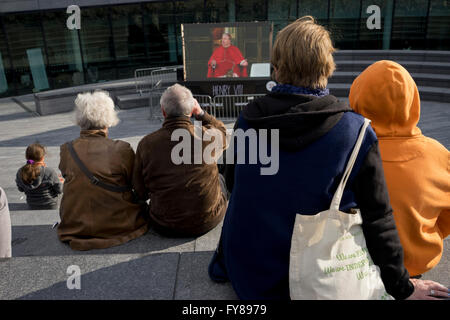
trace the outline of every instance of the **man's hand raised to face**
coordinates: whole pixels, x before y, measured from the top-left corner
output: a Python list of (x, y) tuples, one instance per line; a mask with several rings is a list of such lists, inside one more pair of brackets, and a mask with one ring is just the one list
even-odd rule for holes
[(200, 106), (197, 100), (195, 99), (194, 98), (195, 104), (194, 102), (194, 106), (192, 110), (192, 114), (194, 117), (198, 117), (203, 115), (204, 113), (204, 112)]

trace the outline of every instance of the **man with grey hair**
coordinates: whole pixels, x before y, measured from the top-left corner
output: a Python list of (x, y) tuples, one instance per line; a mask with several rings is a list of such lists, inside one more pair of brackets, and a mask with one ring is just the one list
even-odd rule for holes
[[(227, 200), (224, 178), (219, 174), (217, 164), (206, 160), (203, 156), (211, 144), (219, 144), (221, 148), (217, 150), (214, 158), (217, 159), (226, 147), (226, 128), (224, 124), (203, 110), (193, 97), (191, 91), (183, 86), (176, 84), (165, 90), (160, 100), (161, 110), (165, 119), (161, 129), (146, 136), (139, 142), (136, 153), (133, 175), (133, 187), (141, 200), (150, 199), (149, 215), (151, 220), (151, 224), (156, 231), (167, 236), (198, 236), (207, 232), (216, 226), (222, 220), (226, 210)], [(211, 130), (215, 132), (214, 139), (205, 138)], [(196, 117), (195, 126), (191, 121), (191, 116)], [(188, 147), (179, 149), (180, 143)]]

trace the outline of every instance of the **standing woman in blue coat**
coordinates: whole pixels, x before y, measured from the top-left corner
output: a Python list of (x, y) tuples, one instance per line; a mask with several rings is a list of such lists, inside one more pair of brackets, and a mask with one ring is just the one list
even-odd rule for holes
[[(228, 190), (232, 193), (224, 220), (220, 244), (209, 266), (209, 276), (216, 281), (230, 281), (240, 299), (289, 299), (289, 267), (290, 247), (296, 213), (311, 215), (328, 209), (340, 181), (364, 120), (362, 116), (353, 112), (347, 105), (328, 93), (327, 83), (335, 68), (333, 57), (334, 50), (328, 31), (316, 23), (312, 17), (306, 16), (292, 23), (279, 32), (275, 41), (271, 57), (276, 85), (269, 94), (248, 104), (241, 113), (234, 129), (279, 130), (279, 162), (276, 174), (262, 175), (260, 170), (267, 166), (258, 159), (256, 164), (249, 163), (250, 139), (246, 139), (245, 164), (228, 164), (230, 159), (226, 160), (225, 173)], [(360, 208), (363, 221), (362, 226), (368, 249), (373, 261), (380, 269), (381, 277), (387, 292), (396, 299), (434, 299), (428, 294), (432, 291), (448, 290), (433, 282), (411, 279), (403, 263), (403, 250), (400, 243), (389, 200), (376, 135), (369, 126), (343, 195), (340, 210), (347, 213), (353, 208)], [(242, 157), (239, 149), (234, 155), (236, 159)]]

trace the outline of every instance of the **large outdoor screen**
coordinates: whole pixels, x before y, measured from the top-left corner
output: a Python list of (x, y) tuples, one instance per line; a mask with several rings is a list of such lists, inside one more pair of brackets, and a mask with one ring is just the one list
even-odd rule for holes
[(182, 28), (184, 71), (184, 77), (186, 81), (207, 80), (217, 79), (258, 78), (270, 77), (270, 55), (272, 43), (272, 24), (269, 22), (242, 22), (237, 23), (193, 24), (183, 24)]

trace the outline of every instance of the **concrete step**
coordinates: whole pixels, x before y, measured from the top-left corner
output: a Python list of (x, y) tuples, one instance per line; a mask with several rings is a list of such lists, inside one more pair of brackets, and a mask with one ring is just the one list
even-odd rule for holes
[[(152, 93), (154, 94), (146, 93), (141, 93), (143, 94), (135, 93), (118, 96), (116, 98), (116, 102), (117, 106), (121, 109), (128, 109), (146, 107), (147, 109), (150, 105), (150, 102), (154, 106), (159, 106), (161, 96), (161, 92), (159, 93)], [(149, 101), (151, 97), (152, 101)]]
[[(421, 101), (434, 101), (444, 103), (450, 103), (450, 88), (439, 88), (423, 86), (418, 86)], [(349, 94), (351, 85), (350, 83), (330, 83), (328, 86), (330, 93), (338, 97), (347, 98)]]
[(45, 115), (68, 112), (73, 110), (74, 106), (74, 101), (78, 93), (96, 90), (104, 90), (108, 91), (113, 100), (116, 102), (117, 95), (124, 95), (136, 93), (136, 86), (134, 78), (107, 82), (89, 84), (78, 86), (47, 91), (34, 94), (36, 112), (41, 115)]
[[(237, 297), (230, 283), (216, 283), (209, 279), (207, 270), (213, 251), (208, 252), (164, 253), (144, 255), (136, 254), (121, 254), (54, 256), (24, 257), (5, 259), (0, 259), (0, 299), (5, 300), (17, 299), (22, 300), (177, 300), (181, 299), (198, 300), (236, 300)], [(80, 273), (80, 289), (69, 289), (67, 284), (74, 284), (73, 280), (69, 279), (73, 272), (71, 266), (77, 267)]]
[(150, 102), (150, 94), (148, 93), (141, 93), (143, 94), (135, 93), (129, 93), (131, 94), (126, 94), (118, 96), (117, 95), (116, 102), (117, 106), (121, 109), (129, 109), (141, 107), (148, 107)]
[[(20, 105), (16, 102), (14, 98), (2, 98), (0, 101), (0, 121), (2, 129), (5, 130), (6, 125), (10, 122), (15, 120), (28, 118), (30, 117), (30, 113)], [(3, 135), (7, 134), (3, 130)]]
[(36, 256), (57, 256), (74, 255), (97, 254), (145, 254), (171, 252), (212, 251), (216, 249), (221, 230), (221, 223), (203, 236), (196, 238), (170, 238), (161, 236), (151, 229), (144, 235), (122, 245), (105, 249), (91, 250), (87, 252), (83, 251), (74, 251), (67, 245), (59, 241), (56, 228), (52, 228), (55, 222), (59, 222), (59, 210), (25, 210), (19, 206), (21, 203), (10, 203), (14, 205), (10, 208), (11, 213), (12, 235), (12, 251), (13, 257)]
[[(0, 100), (0, 120), (3, 133), (0, 137), (0, 185), (4, 188), (8, 198), (12, 222), (13, 258), (0, 260), (0, 299), (86, 299), (90, 300), (113, 299), (183, 299), (194, 300), (237, 299), (230, 283), (218, 284), (211, 281), (207, 273), (207, 268), (221, 231), (221, 224), (202, 237), (195, 238), (173, 239), (160, 236), (150, 230), (146, 235), (120, 246), (107, 249), (81, 252), (71, 250), (67, 245), (60, 243), (52, 226), (59, 218), (58, 210), (26, 210), (23, 194), (18, 191), (14, 181), (16, 170), (24, 160), (25, 147), (37, 139), (49, 148), (46, 162), (50, 168), (59, 168), (59, 145), (79, 136), (79, 128), (73, 125), (72, 115), (68, 113), (41, 117), (37, 121), (10, 99)], [(150, 123), (147, 118), (148, 108), (127, 109), (119, 112), (120, 124), (110, 130), (110, 138), (128, 141), (134, 150), (143, 136), (160, 128), (162, 123)], [(425, 101), (422, 105), (419, 126), (425, 135), (438, 139), (445, 147), (450, 148), (449, 112), (448, 104)], [(440, 282), (448, 286), (450, 277), (450, 238), (446, 238), (444, 246), (444, 252), (440, 263), (429, 272), (425, 273), (423, 278)], [(71, 265), (79, 265), (81, 273), (81, 290), (68, 290), (66, 284), (68, 279), (67, 268)], [(233, 128), (233, 121), (226, 126)]]
[[(400, 64), (411, 73), (441, 74), (450, 75), (450, 62), (431, 62), (409, 61), (395, 61)], [(344, 60), (342, 61), (337, 61), (336, 64), (337, 64), (336, 71), (352, 72), (361, 72), (370, 65), (378, 60)]]
[[(119, 246), (103, 249), (84, 251), (74, 251), (66, 244), (61, 243), (57, 237), (56, 229), (52, 228), (53, 223), (59, 220), (58, 210), (24, 210), (19, 203), (15, 203), (10, 207), (12, 228), (12, 258), (0, 260), (0, 299), (21, 299), (28, 300), (43, 299), (48, 300), (59, 299), (63, 300), (70, 299), (102, 300), (113, 299), (152, 299), (156, 300), (191, 299), (233, 300), (238, 299), (230, 283), (218, 284), (208, 278), (208, 266), (219, 239), (222, 225), (220, 224), (205, 235), (195, 238), (170, 238), (162, 236), (150, 229), (145, 235)], [(79, 266), (81, 274), (81, 290), (69, 290), (66, 283), (70, 275), (67, 270), (69, 266)]]
[[(418, 86), (422, 86), (433, 87), (450, 88), (450, 74), (438, 74), (416, 73), (411, 73), (412, 77)], [(352, 83), (356, 77), (360, 74), (360, 72), (348, 71), (338, 71), (333, 74), (333, 76), (329, 79), (329, 83), (342, 83), (340, 84), (348, 83)]]

